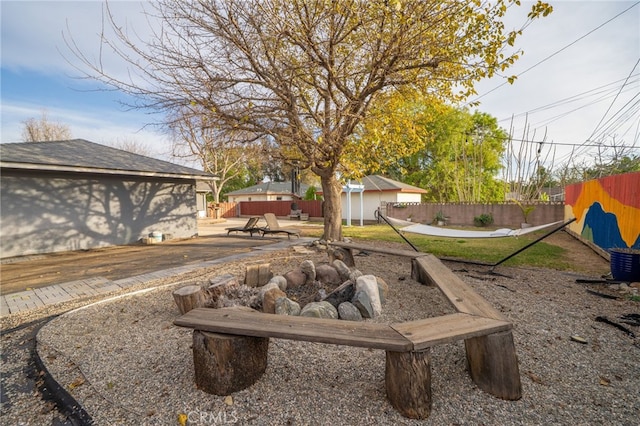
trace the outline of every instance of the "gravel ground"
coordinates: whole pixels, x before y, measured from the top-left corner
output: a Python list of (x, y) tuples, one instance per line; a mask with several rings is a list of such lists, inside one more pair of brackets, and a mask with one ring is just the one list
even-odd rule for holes
[[(156, 289), (74, 310), (51, 321), (38, 332), (38, 353), (54, 379), (74, 397), (97, 425), (147, 424), (152, 425), (177, 425), (182, 415), (191, 425), (232, 424), (278, 425), (461, 424), (587, 424), (636, 425), (640, 411), (640, 343), (619, 329), (595, 320), (599, 315), (620, 323), (620, 315), (639, 312), (640, 303), (625, 298), (607, 299), (587, 293), (574, 274), (535, 268), (500, 268), (501, 273), (510, 277), (483, 274), (486, 268), (456, 263), (446, 264), (513, 322), (524, 397), (516, 402), (500, 400), (478, 389), (467, 374), (463, 342), (432, 348), (432, 380), (433, 404), (431, 416), (425, 421), (408, 420), (397, 413), (386, 400), (384, 385), (385, 351), (273, 339), (269, 343), (269, 363), (265, 375), (251, 387), (227, 397), (210, 395), (194, 388), (190, 330), (171, 325), (179, 314), (170, 292), (181, 285), (205, 282), (210, 277), (230, 272), (242, 279), (246, 263), (231, 263), (184, 278), (180, 283), (159, 283)], [(355, 257), (358, 270), (384, 278), (391, 290), (382, 316), (375, 320), (386, 323), (411, 320), (453, 312), (438, 290), (410, 280), (410, 261), (398, 257), (376, 254)], [(12, 405), (3, 404), (3, 424), (54, 424), (58, 414), (46, 400), (27, 406), (12, 396)], [(305, 259), (326, 262), (326, 253), (301, 255), (288, 251), (261, 260), (270, 262), (274, 273), (284, 273)], [(3, 375), (15, 362), (3, 351)], [(28, 340), (29, 326), (22, 335), (11, 333), (14, 344), (21, 338)], [(589, 343), (581, 344), (570, 340), (571, 335), (581, 335)], [(624, 324), (638, 336), (640, 328)]]

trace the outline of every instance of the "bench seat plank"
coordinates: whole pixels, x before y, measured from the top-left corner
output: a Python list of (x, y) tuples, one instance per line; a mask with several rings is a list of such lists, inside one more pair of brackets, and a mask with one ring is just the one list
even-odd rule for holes
[(373, 252), (399, 256), (414, 258), (422, 257), (427, 255), (427, 253), (418, 252), (411, 250), (405, 250), (382, 247), (374, 247), (362, 244), (350, 243), (335, 241), (329, 243), (329, 245), (342, 248), (347, 249), (353, 250), (354, 249), (362, 251)]
[(505, 321), (505, 317), (498, 311), (481, 296), (443, 264), (438, 258), (428, 253), (427, 255), (416, 259), (417, 263), (427, 277), (429, 284), (437, 286), (458, 312), (474, 315), (487, 317)]
[(413, 343), (413, 351), (419, 351), (436, 345), (454, 342), (462, 339), (466, 339), (511, 330), (512, 326), (510, 322), (460, 313), (446, 315), (402, 323), (392, 324), (391, 327)]
[(224, 308), (219, 309), (205, 308), (196, 308), (173, 321), (175, 325), (206, 331), (227, 334), (233, 334), (257, 337), (268, 337), (362, 347), (402, 352), (412, 350), (412, 343), (389, 326), (384, 324), (280, 315), (241, 311)]

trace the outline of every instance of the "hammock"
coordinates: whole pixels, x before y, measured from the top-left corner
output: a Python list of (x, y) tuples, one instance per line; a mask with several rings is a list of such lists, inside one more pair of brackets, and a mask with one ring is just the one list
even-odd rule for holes
[(414, 223), (409, 221), (386, 217), (390, 224), (399, 227), (400, 231), (426, 235), (451, 238), (459, 238), (463, 239), (472, 238), (497, 238), (511, 236), (518, 236), (533, 232), (563, 223), (563, 221), (559, 221), (538, 226), (520, 229), (515, 229), (503, 228), (491, 231), (482, 231), (462, 230), (446, 228)]

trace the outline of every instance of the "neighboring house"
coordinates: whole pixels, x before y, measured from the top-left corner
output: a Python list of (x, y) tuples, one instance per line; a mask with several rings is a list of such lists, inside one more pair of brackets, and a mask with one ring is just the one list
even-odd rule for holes
[(196, 180), (216, 178), (208, 173), (79, 139), (65, 141), (13, 143), (0, 144), (0, 171), (2, 175), (0, 182), (0, 258), (32, 254), (76, 250), (133, 243), (153, 232), (169, 234), (177, 239), (197, 235)]
[[(364, 185), (364, 191), (362, 194), (362, 202), (363, 220), (376, 220), (375, 211), (382, 205), (386, 203), (420, 203), (422, 194), (427, 193), (426, 190), (378, 175), (370, 175), (361, 179), (361, 182), (350, 182), (353, 184)], [(351, 220), (360, 220), (361, 204), (360, 193), (356, 190), (348, 192), (349, 188), (343, 188), (343, 192), (341, 196), (342, 212), (342, 218), (347, 220), (347, 195), (349, 192), (351, 199)]]
[(256, 185), (227, 193), (228, 201), (231, 202), (254, 201), (283, 201), (296, 200), (301, 198), (301, 195), (305, 194), (309, 186), (305, 184), (300, 184), (300, 195), (297, 195), (292, 192), (292, 186), (291, 182), (262, 182)]

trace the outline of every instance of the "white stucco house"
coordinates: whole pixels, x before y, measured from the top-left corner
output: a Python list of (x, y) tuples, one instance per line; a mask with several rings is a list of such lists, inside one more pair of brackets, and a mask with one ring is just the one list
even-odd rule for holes
[[(427, 192), (426, 190), (378, 175), (370, 175), (363, 178), (358, 182), (353, 181), (343, 187), (343, 191), (341, 196), (342, 210), (342, 218), (346, 220), (348, 215), (349, 209), (351, 212), (351, 220), (355, 221), (361, 218), (364, 220), (376, 220), (375, 213), (378, 208), (386, 203), (421, 203), (421, 195)], [(361, 198), (359, 186), (363, 186), (362, 198)], [(348, 196), (350, 199), (350, 209), (349, 208)]]

